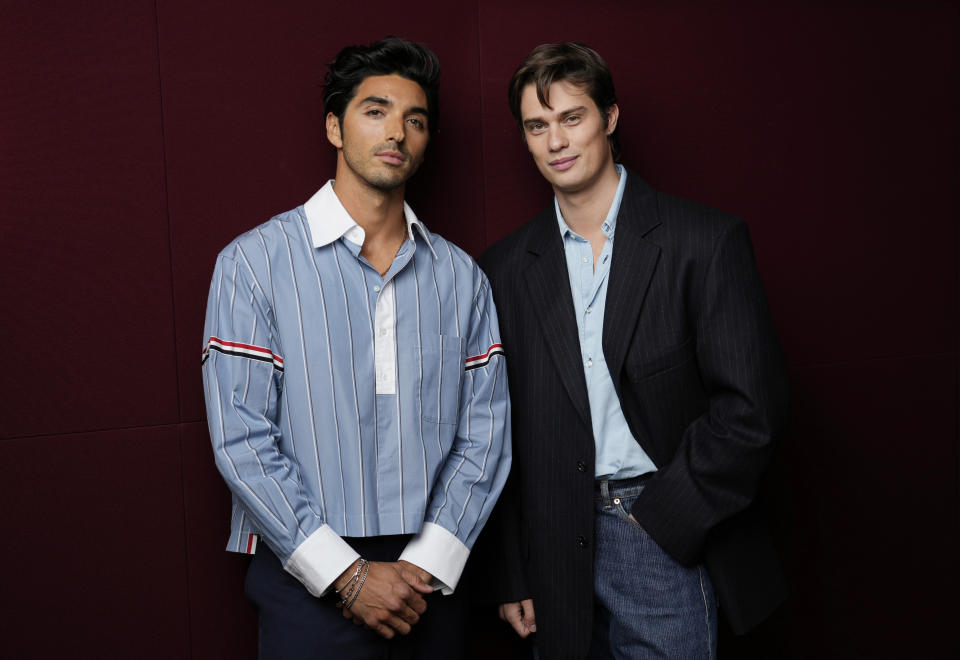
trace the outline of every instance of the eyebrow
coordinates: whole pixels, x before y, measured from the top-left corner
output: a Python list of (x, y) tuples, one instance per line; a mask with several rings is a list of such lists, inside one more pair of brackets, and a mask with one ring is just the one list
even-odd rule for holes
[[(582, 113), (586, 111), (587, 107), (583, 105), (564, 110), (558, 113), (558, 117), (562, 119), (572, 114)], [(531, 117), (522, 121), (523, 125), (526, 126), (533, 123), (545, 123), (545, 120), (541, 117)]]
[[(359, 103), (366, 103), (368, 102), (390, 107), (394, 105), (393, 101), (387, 98), (378, 96), (368, 96)], [(419, 106), (414, 106), (408, 110), (408, 114), (421, 114), (427, 118), (430, 114), (426, 108)]]

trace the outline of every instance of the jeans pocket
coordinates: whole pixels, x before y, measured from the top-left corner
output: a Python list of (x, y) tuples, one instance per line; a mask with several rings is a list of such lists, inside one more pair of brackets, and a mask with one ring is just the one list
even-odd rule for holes
[(614, 497), (612, 500), (614, 508), (619, 518), (631, 526), (640, 533), (646, 535), (647, 533), (639, 523), (635, 519), (631, 518), (631, 509), (636, 497), (635, 496), (626, 498)]

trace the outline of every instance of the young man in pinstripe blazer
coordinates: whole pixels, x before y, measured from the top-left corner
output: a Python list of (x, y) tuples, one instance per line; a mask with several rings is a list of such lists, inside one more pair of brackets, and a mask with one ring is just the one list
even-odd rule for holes
[(218, 257), (208, 301), (203, 369), (209, 426), (217, 466), (235, 497), (229, 549), (254, 554), (247, 577), (247, 595), (259, 613), (260, 658), (460, 658), (463, 652), (465, 618), (460, 597), (453, 595), (471, 548), (505, 482), (510, 463), (509, 406), (502, 346), (488, 281), (470, 257), (425, 227), (404, 202), (405, 181), (418, 169), (437, 121), (438, 61), (427, 48), (394, 37), (369, 45), (344, 48), (331, 63), (324, 90), (327, 137), (337, 151), (336, 176), (304, 204), (236, 238)]
[(717, 602), (736, 633), (761, 621), (784, 598), (784, 585), (768, 535), (752, 503), (786, 416), (785, 376), (776, 335), (753, 258), (746, 225), (736, 218), (656, 191), (617, 162), (619, 109), (610, 72), (598, 54), (580, 43), (540, 45), (519, 67), (510, 83), (510, 105), (536, 166), (553, 187), (555, 197), (543, 213), (490, 248), (479, 261), (490, 278), (508, 351), (513, 409), (514, 468), (489, 535), (500, 561), (493, 563), (501, 615), (523, 638), (533, 633), (540, 658), (714, 658), (716, 648)]

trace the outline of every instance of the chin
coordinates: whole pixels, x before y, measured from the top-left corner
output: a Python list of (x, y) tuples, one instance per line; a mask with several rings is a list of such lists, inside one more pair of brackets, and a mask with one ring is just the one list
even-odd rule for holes
[(366, 178), (367, 183), (373, 187), (386, 192), (391, 191), (403, 185), (409, 178), (409, 174), (405, 172), (403, 173), (394, 173)]

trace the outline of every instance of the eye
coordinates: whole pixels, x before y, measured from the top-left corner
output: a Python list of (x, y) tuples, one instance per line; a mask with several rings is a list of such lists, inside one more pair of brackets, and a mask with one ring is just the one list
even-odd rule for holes
[(382, 109), (374, 107), (367, 110), (365, 113), (367, 116), (376, 117), (382, 116), (384, 114)]
[(546, 126), (543, 122), (532, 122), (527, 125), (528, 132), (532, 134), (537, 134), (541, 133), (545, 130)]
[(412, 117), (408, 119), (409, 123), (415, 127), (420, 130), (425, 130), (425, 122), (421, 118), (417, 117)]
[(564, 119), (566, 124), (570, 125), (574, 125), (580, 122), (581, 117), (578, 115), (570, 115)]

